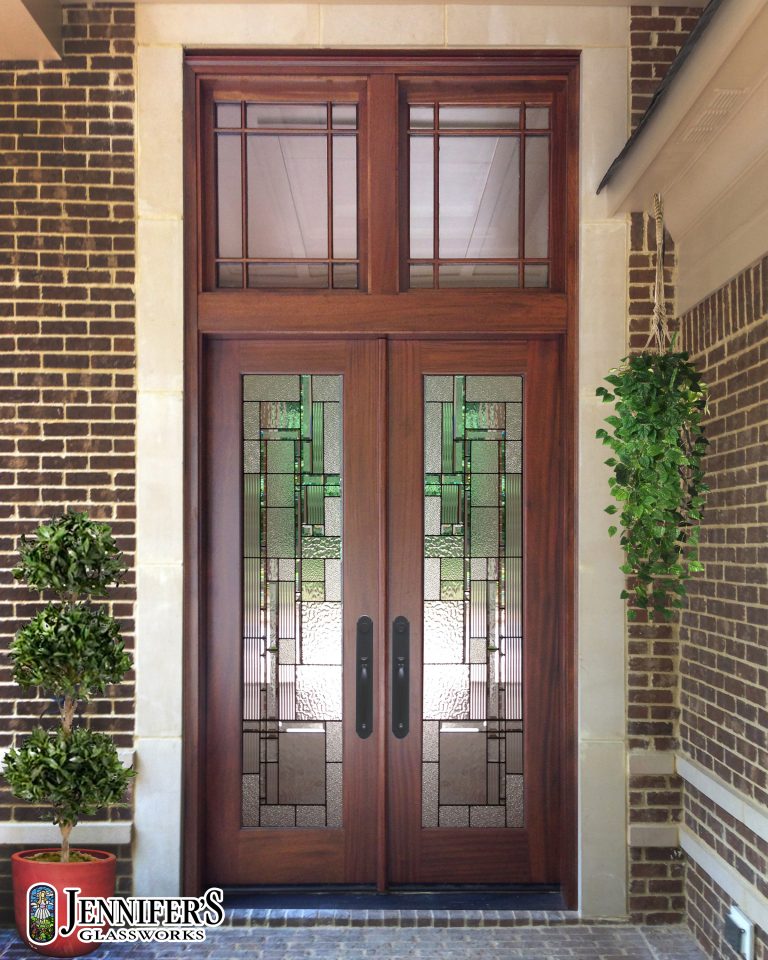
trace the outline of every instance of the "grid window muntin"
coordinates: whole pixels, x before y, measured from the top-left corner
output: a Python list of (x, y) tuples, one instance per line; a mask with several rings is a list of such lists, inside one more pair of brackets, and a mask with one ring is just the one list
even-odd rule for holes
[[(359, 157), (360, 107), (358, 102), (336, 98), (289, 100), (279, 101), (266, 98), (233, 100), (218, 96), (211, 100), (215, 194), (215, 227), (213, 284), (217, 289), (297, 289), (308, 288), (346, 292), (359, 289), (362, 281), (359, 222), (360, 208)], [(251, 138), (314, 137), (325, 141), (326, 257), (249, 256), (249, 244), (253, 231), (249, 221), (248, 147)], [(341, 138), (354, 142), (355, 172), (355, 190), (354, 255), (334, 256), (334, 229), (337, 212), (334, 208), (334, 150)], [(220, 179), (219, 146), (221, 138), (240, 139), (239, 171), (240, 241), (239, 256), (221, 255), (221, 210), (225, 200)], [(303, 110), (308, 119), (292, 121), (289, 115)], [(276, 276), (270, 281), (269, 269), (272, 265), (276, 270)], [(263, 114), (265, 123), (259, 121), (259, 113)], [(293, 268), (295, 277), (291, 278), (289, 268)], [(268, 123), (271, 114), (275, 122)], [(324, 113), (324, 121), (317, 119)]]
[[(552, 285), (553, 252), (552, 239), (553, 179), (556, 173), (553, 161), (554, 104), (551, 98), (463, 99), (433, 96), (426, 97), (408, 96), (405, 122), (408, 154), (407, 166), (409, 186), (411, 177), (411, 146), (415, 138), (432, 143), (432, 257), (410, 256), (412, 238), (410, 220), (403, 240), (407, 253), (406, 261), (408, 276), (403, 279), (403, 289), (463, 288), (468, 289), (513, 287), (533, 289), (550, 289)], [(519, 144), (518, 257), (440, 257), (440, 139), (447, 138), (514, 138)], [(525, 252), (526, 206), (526, 146), (533, 138), (546, 139), (548, 164), (547, 193), (548, 213), (546, 257), (526, 257)], [(462, 110), (479, 112), (490, 111), (497, 122), (473, 125), (445, 122)], [(471, 269), (479, 282), (464, 284), (458, 276), (462, 269)], [(503, 123), (504, 115), (513, 122)]]

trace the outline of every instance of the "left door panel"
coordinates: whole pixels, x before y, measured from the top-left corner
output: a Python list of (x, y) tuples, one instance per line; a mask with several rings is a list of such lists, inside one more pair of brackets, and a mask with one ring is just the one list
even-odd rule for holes
[[(381, 795), (378, 780), (383, 730), (378, 699), (373, 704), (373, 735), (359, 736), (356, 648), (358, 620), (369, 617), (373, 627), (373, 675), (383, 676), (381, 561), (382, 484), (380, 451), (384, 372), (383, 346), (373, 341), (316, 341), (309, 343), (214, 339), (207, 344), (205, 372), (205, 431), (207, 474), (205, 481), (206, 647), (206, 880), (217, 884), (375, 883)], [(369, 689), (376, 691), (367, 665), (364, 675)]]

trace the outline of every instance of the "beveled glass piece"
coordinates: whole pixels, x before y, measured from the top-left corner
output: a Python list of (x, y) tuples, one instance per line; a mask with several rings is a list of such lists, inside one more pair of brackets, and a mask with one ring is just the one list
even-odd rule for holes
[[(217, 223), (218, 235), (217, 254), (219, 258), (238, 258), (243, 255), (242, 238), (242, 188), (241, 165), (241, 135), (216, 134), (217, 152)], [(238, 285), (242, 286), (242, 278)]]
[(477, 828), (519, 827), (523, 821), (523, 783), (522, 484), (522, 377), (489, 375), (424, 377), (424, 553), (422, 826), (430, 828), (460, 825)]
[(337, 135), (332, 137), (332, 167), (333, 197), (332, 202), (333, 254), (335, 258), (346, 258), (353, 259), (357, 257), (357, 140), (355, 136)]
[(278, 129), (283, 128), (325, 128), (327, 124), (327, 104), (265, 103), (247, 103), (246, 108), (246, 125), (249, 129), (266, 128)]
[(441, 258), (459, 258), (470, 260), (477, 258), (516, 258), (519, 253), (520, 139), (516, 137), (445, 136), (439, 138), (439, 252)]
[(215, 122), (217, 127), (224, 128), (241, 128), (241, 103), (234, 103), (220, 102), (215, 104)]
[(249, 288), (328, 288), (328, 266), (323, 263), (249, 263), (247, 269)]
[(341, 574), (341, 465), (342, 461), (341, 376), (285, 374), (250, 374), (243, 377), (243, 575), (243, 753), (242, 818), (246, 827), (341, 826), (342, 595)]
[(335, 129), (343, 128), (348, 129), (357, 129), (357, 105), (346, 103), (336, 103), (331, 106), (332, 126)]
[(248, 199), (248, 256), (252, 258), (286, 259), (295, 258), (324, 258), (328, 256), (327, 162), (327, 137), (296, 134), (280, 135), (250, 135), (246, 136)]
[(433, 137), (411, 136), (409, 140), (409, 206), (410, 258), (432, 258), (434, 251), (434, 141)]
[(541, 136), (525, 137), (525, 234), (524, 241), (526, 258), (544, 258), (548, 256), (549, 238), (549, 137)]
[(520, 108), (516, 106), (440, 105), (439, 110), (439, 126), (441, 130), (462, 129), (518, 129), (520, 125)]

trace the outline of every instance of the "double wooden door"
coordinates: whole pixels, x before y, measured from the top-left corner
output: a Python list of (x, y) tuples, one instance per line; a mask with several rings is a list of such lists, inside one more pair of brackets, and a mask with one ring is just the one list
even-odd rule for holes
[(560, 783), (568, 763), (562, 598), (564, 590), (562, 431), (558, 340), (552, 339), (483, 342), (388, 339), (257, 340), (213, 338), (208, 341), (204, 371), (204, 555), (207, 598), (205, 617), (205, 881), (225, 885), (334, 884), (557, 883), (561, 878), (566, 830)]

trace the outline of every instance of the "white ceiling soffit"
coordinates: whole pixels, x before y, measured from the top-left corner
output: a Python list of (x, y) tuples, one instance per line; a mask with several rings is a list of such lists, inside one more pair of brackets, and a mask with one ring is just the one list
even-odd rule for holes
[(61, 8), (58, 0), (2, 0), (2, 26), (0, 30), (0, 61), (28, 61), (59, 60), (61, 56), (61, 25), (62, 19)]
[(645, 128), (605, 189), (613, 213), (649, 210), (654, 192), (663, 193), (667, 226), (676, 243), (679, 265), (677, 310), (683, 312), (766, 252), (768, 245), (768, 71), (768, 0), (730, 0), (724, 3), (682, 67)]

